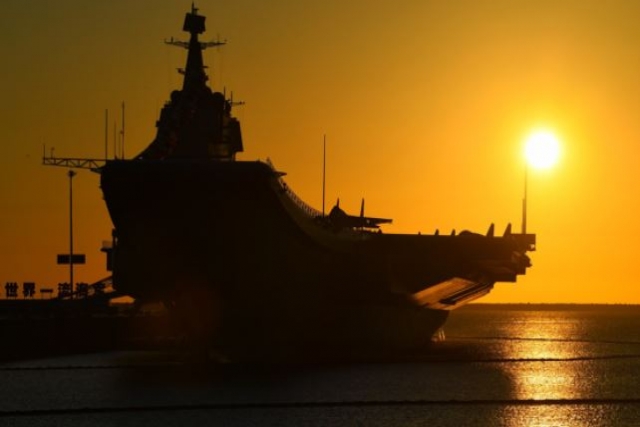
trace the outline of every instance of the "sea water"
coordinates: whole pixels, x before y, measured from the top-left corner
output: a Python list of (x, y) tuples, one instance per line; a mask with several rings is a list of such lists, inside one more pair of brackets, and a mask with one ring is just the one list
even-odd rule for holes
[(0, 426), (78, 425), (234, 426), (640, 426), (640, 306), (595, 306), (473, 305), (454, 312), (445, 327), (446, 340), (434, 344), (429, 351), (391, 362), (285, 366), (201, 365), (186, 362), (179, 352), (115, 352), (15, 362), (0, 365)]

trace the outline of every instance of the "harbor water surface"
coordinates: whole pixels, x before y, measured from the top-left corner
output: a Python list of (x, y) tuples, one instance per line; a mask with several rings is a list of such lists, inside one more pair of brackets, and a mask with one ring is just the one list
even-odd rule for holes
[(178, 351), (122, 351), (9, 362), (0, 365), (0, 426), (90, 425), (221, 426), (514, 426), (640, 426), (640, 306), (475, 305), (454, 311), (445, 327), (446, 338), (427, 351), (405, 356), (403, 360), (380, 362), (309, 365), (268, 365), (200, 364)]

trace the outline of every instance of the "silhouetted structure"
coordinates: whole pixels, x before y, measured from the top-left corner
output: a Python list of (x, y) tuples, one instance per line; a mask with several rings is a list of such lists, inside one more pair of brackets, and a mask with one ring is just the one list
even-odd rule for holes
[(89, 288), (89, 284), (88, 283), (80, 282), (81, 283), (76, 283), (76, 294), (77, 294), (79, 298), (86, 298), (88, 295)]
[(58, 297), (64, 297), (71, 294), (73, 288), (72, 284), (68, 283), (69, 282), (65, 282), (63, 283), (59, 283), (58, 286)]
[(183, 29), (191, 35), (188, 42), (171, 40), (167, 43), (188, 48), (182, 89), (174, 91), (161, 111), (155, 140), (132, 160), (110, 159), (101, 170), (101, 186), (115, 230), (113, 247), (106, 248), (113, 271), (113, 288), (140, 300), (162, 300), (186, 326), (192, 338), (213, 344), (231, 358), (294, 358), (322, 354), (330, 356), (364, 355), (413, 348), (428, 342), (446, 320), (449, 311), (488, 293), (496, 281), (514, 282), (531, 264), (525, 252), (534, 250), (535, 234), (512, 234), (510, 225), (502, 236), (495, 236), (493, 224), (486, 236), (469, 232), (427, 235), (380, 234), (379, 226), (392, 220), (364, 216), (364, 200), (360, 215), (349, 215), (336, 205), (327, 216), (303, 203), (282, 180), (282, 174), (268, 162), (234, 160), (243, 147), (239, 121), (231, 114), (233, 102), (222, 93), (209, 89), (201, 50), (222, 42), (202, 43), (197, 36), (205, 31), (205, 18), (194, 8), (186, 16)]
[(23, 294), (24, 298), (32, 298), (35, 294), (35, 283), (33, 282), (24, 282), (23, 285)]
[(7, 282), (5, 285), (5, 294), (6, 298), (17, 298), (18, 294), (18, 290), (19, 286), (17, 282)]

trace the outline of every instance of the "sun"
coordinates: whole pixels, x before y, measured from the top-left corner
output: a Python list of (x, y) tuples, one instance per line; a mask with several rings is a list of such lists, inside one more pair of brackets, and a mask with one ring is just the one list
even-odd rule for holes
[(560, 155), (560, 144), (558, 139), (552, 132), (544, 130), (533, 132), (527, 139), (525, 143), (525, 156), (527, 164), (537, 169), (548, 169), (556, 164)]

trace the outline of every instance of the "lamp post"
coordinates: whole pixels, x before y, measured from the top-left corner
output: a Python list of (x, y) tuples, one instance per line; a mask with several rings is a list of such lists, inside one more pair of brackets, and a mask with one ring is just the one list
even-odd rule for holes
[(527, 221), (527, 207), (528, 185), (528, 165), (525, 160), (524, 171), (524, 192), (522, 204), (522, 228), (521, 233), (526, 235)]
[(77, 174), (73, 170), (69, 170), (67, 174), (69, 178), (69, 260), (70, 288), (71, 286), (70, 292), (73, 292), (74, 275), (73, 264), (73, 184), (72, 186), (73, 177)]

